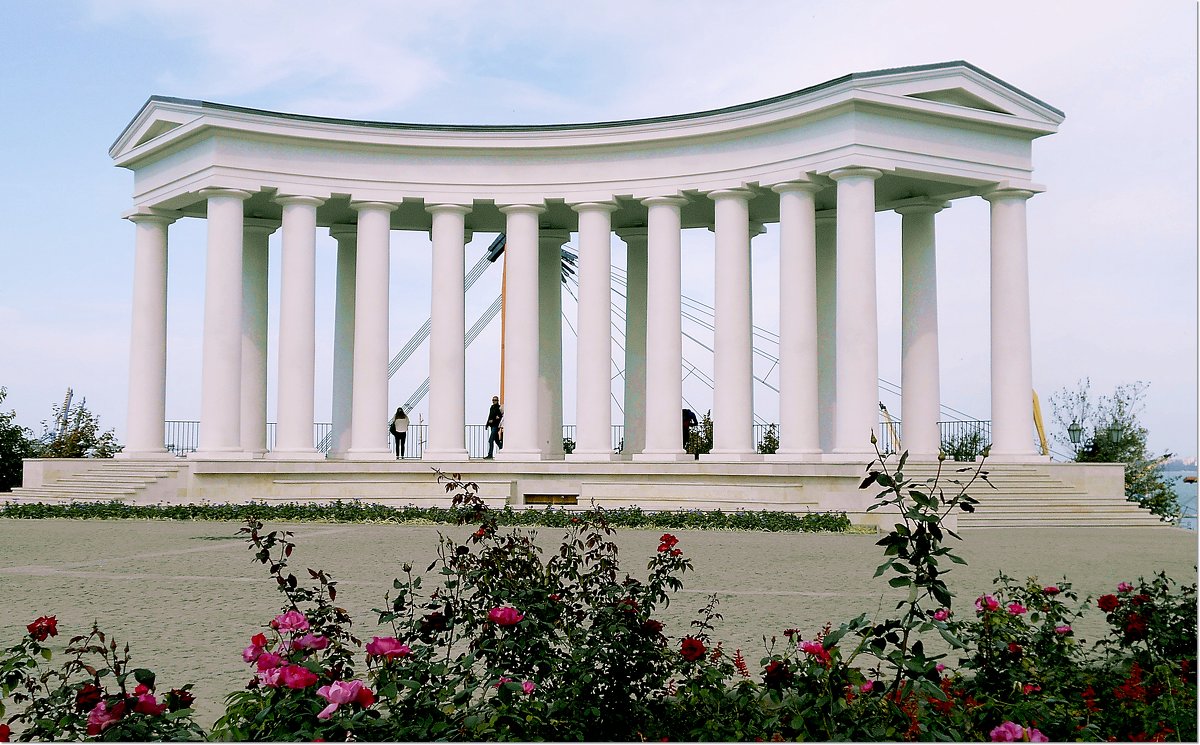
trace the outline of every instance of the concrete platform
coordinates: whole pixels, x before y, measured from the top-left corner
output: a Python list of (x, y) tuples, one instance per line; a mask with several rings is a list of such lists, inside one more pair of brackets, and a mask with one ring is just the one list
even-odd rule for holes
[[(877, 525), (882, 514), (867, 511), (880, 489), (859, 489), (867, 460), (786, 462), (642, 461), (589, 462), (573, 461), (507, 462), (478, 459), (468, 461), (224, 460), (178, 459), (172, 461), (154, 460), (39, 459), (25, 461), (24, 486), (4, 498), (10, 501), (123, 501), (135, 504), (169, 503), (322, 502), (353, 499), (391, 505), (447, 506), (450, 499), (437, 477), (438, 471), (478, 485), (480, 496), (492, 506), (541, 507), (549, 504), (571, 508), (638, 506), (646, 510), (768, 510), (794, 512), (845, 511), (856, 525)], [(968, 492), (981, 502), (975, 514), (960, 514), (950, 527), (970, 528), (1056, 526), (1154, 527), (1161, 522), (1123, 497), (1123, 468), (1118, 464), (1041, 463), (985, 465), (987, 481), (977, 480)], [(940, 484), (950, 493), (973, 475), (974, 463), (943, 463)], [(922, 486), (937, 474), (937, 462), (909, 462), (906, 474)]]

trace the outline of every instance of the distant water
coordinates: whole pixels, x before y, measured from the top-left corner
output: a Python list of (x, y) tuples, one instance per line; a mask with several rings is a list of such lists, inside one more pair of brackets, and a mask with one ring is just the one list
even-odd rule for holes
[(1177, 497), (1177, 501), (1181, 508), (1182, 514), (1189, 517), (1185, 517), (1180, 521), (1180, 526), (1191, 530), (1197, 530), (1197, 501), (1198, 483), (1184, 483), (1183, 477), (1190, 474), (1195, 476), (1195, 472), (1185, 472), (1168, 472), (1169, 476), (1175, 477), (1174, 487)]

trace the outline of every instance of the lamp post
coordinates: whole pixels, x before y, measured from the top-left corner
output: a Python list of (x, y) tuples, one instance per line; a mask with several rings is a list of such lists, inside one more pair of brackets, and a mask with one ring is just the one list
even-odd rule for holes
[(1082, 439), (1082, 428), (1078, 422), (1079, 421), (1073, 419), (1069, 426), (1067, 427), (1067, 431), (1070, 441), (1078, 455)]

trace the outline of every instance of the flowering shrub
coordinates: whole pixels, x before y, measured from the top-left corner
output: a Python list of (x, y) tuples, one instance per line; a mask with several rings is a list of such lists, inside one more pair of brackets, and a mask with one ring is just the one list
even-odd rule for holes
[[(500, 530), (498, 516), (479, 500), (475, 485), (449, 481), (455, 515), (477, 527), (464, 542), (441, 537), (437, 557), (421, 575), (406, 564), (377, 613), (379, 626), (365, 643), (353, 633), (350, 615), (338, 606), (336, 579), (311, 568), (301, 580), (289, 569), (296, 546), (289, 532), (269, 531), (254, 518), (240, 532), (282, 596), (281, 610), (247, 633), (240, 655), (248, 685), (225, 697), (226, 709), (208, 736), (220, 740), (403, 741), (446, 740), (967, 740), (996, 742), (1127, 739), (1187, 740), (1196, 738), (1196, 586), (1180, 587), (1164, 576), (1122, 583), (1099, 599), (1079, 598), (1066, 578), (1051, 585), (999, 575), (994, 589), (959, 608), (945, 580), (950, 564), (964, 563), (945, 543), (956, 535), (942, 525), (950, 511), (975, 509), (966, 487), (987, 477), (980, 464), (964, 480), (941, 476), (920, 487), (903, 477), (904, 455), (894, 469), (882, 456), (862, 484), (884, 487), (874, 507), (895, 516), (894, 528), (879, 539), (885, 557), (876, 574), (907, 594), (890, 617), (859, 616), (836, 627), (785, 630), (768, 640), (756, 664), (715, 638), (718, 601), (712, 596), (687, 629), (669, 630), (657, 616), (692, 568), (684, 540), (664, 532), (641, 580), (622, 572), (604, 511), (572, 516), (558, 550), (545, 557), (527, 530)], [(54, 616), (43, 616), (28, 624), (25, 638), (0, 661), (0, 692), (19, 707), (0, 727), (0, 739), (197, 739), (205, 735), (191, 720), (189, 685), (158, 695), (152, 671), (128, 667), (129, 655), (98, 631), (71, 640), (62, 670), (42, 670), (59, 627)], [(1111, 632), (1096, 645), (1085, 646), (1073, 630), (1085, 612), (1104, 613)]]
[(6, 714), (5, 698), (15, 704), (17, 711), (0, 724), (0, 741), (7, 742), (15, 735), (19, 741), (96, 739), (145, 741), (202, 739), (204, 733), (192, 720), (190, 684), (161, 693), (156, 691), (156, 676), (150, 669), (130, 667), (129, 644), (122, 646), (94, 626), (89, 634), (72, 637), (65, 647), (66, 660), (59, 668), (49, 665), (54, 659), (54, 650), (43, 643), (59, 635), (56, 616), (42, 616), (28, 625), (26, 636), (0, 658), (0, 718)]

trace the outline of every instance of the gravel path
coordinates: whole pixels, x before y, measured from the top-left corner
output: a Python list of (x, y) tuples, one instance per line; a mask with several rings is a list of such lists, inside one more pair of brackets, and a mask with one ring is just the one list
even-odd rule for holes
[[(161, 689), (194, 681), (199, 719), (207, 727), (221, 712), (220, 696), (244, 686), (249, 677), (239, 650), (280, 608), (282, 598), (236, 534), (239, 524), (217, 522), (0, 520), (0, 647), (12, 646), (31, 620), (41, 615), (58, 615), (61, 642), (100, 620), (102, 629), (131, 644), (134, 663), (156, 669)], [(658, 614), (672, 638), (688, 633), (688, 622), (713, 592), (719, 595), (722, 618), (715, 636), (757, 661), (768, 637), (794, 626), (810, 638), (826, 621), (837, 624), (861, 613), (891, 612), (897, 597), (882, 579), (871, 579), (882, 555), (873, 535), (855, 535), (678, 531), (679, 545), (696, 565), (670, 607)], [(970, 563), (955, 568), (947, 580), (957, 596), (955, 608), (966, 609), (1001, 570), (1017, 579), (1035, 575), (1047, 584), (1067, 576), (1081, 595), (1112, 592), (1117, 582), (1163, 571), (1184, 583), (1196, 582), (1197, 533), (1175, 529), (1030, 529), (967, 531), (957, 551)], [(464, 539), (469, 527), (306, 524), (292, 526), (298, 543), (293, 568), (325, 568), (339, 581), (339, 600), (354, 616), (359, 636), (369, 638), (376, 628), (370, 608), (379, 607), (404, 561), (421, 570), (434, 558), (438, 532)], [(624, 565), (631, 574), (641, 575), (662, 531), (621, 530), (617, 536)], [(1076, 629), (1080, 636), (1093, 640), (1101, 631), (1104, 619), (1097, 613)], [(538, 542), (547, 547), (558, 544), (559, 530), (541, 529)]]

